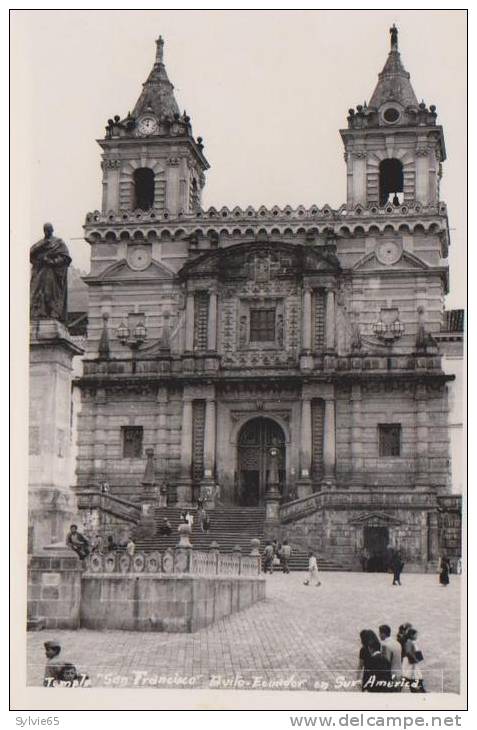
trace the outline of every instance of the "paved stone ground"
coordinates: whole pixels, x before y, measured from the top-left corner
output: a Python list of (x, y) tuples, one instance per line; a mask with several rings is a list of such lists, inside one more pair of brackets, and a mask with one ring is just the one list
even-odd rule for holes
[(391, 576), (383, 574), (349, 573), (321, 573), (322, 587), (304, 586), (304, 573), (276, 574), (267, 577), (267, 599), (194, 634), (171, 634), (110, 631), (98, 632), (87, 630), (29, 632), (28, 637), (28, 685), (41, 685), (44, 665), (43, 641), (52, 638), (59, 640), (63, 648), (62, 655), (88, 674), (94, 686), (193, 688), (209, 687), (226, 688), (261, 688), (359, 691), (359, 686), (351, 684), (357, 677), (356, 667), (359, 648), (359, 631), (364, 628), (377, 629), (380, 623), (389, 623), (394, 634), (400, 622), (410, 621), (419, 631), (419, 642), (425, 658), (423, 668), (427, 690), (457, 692), (459, 688), (460, 602), (460, 576), (452, 576), (448, 588), (439, 587), (437, 575), (404, 574), (402, 587), (391, 587)]

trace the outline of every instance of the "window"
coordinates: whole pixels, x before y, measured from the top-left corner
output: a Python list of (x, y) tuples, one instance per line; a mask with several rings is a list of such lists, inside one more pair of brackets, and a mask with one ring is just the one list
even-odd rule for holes
[(143, 426), (127, 426), (122, 428), (123, 458), (140, 458), (143, 454)]
[(154, 194), (155, 188), (154, 173), (152, 169), (148, 168), (139, 168), (134, 171), (134, 209), (148, 210), (154, 207)]
[(269, 309), (250, 309), (250, 342), (270, 342), (275, 341), (275, 308)]
[(401, 456), (401, 424), (378, 424), (379, 440), (379, 454), (381, 457), (392, 456)]
[(399, 198), (398, 193), (403, 193), (403, 166), (401, 162), (394, 158), (389, 158), (381, 161), (379, 168), (379, 198), (381, 206), (385, 206), (390, 197), (394, 205)]

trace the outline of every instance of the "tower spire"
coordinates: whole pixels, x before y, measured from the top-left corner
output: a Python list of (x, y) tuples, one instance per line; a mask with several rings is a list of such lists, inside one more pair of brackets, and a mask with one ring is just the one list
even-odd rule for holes
[(156, 41), (156, 58), (155, 63), (158, 64), (163, 64), (163, 63), (164, 41), (161, 35)]
[(418, 103), (410, 81), (410, 75), (403, 66), (398, 48), (398, 30), (394, 23), (389, 30), (390, 36), (390, 51), (385, 64), (381, 72), (378, 76), (378, 83), (369, 102), (369, 107), (378, 109), (383, 103), (389, 101), (395, 101), (401, 104), (405, 108), (411, 106), (417, 109)]
[(391, 51), (398, 51), (398, 29), (394, 23), (390, 29), (389, 28), (390, 37), (390, 41)]
[(137, 118), (145, 109), (152, 110), (160, 121), (166, 118), (173, 119), (175, 115), (179, 115), (180, 111), (173, 93), (174, 87), (169, 80), (163, 60), (164, 41), (161, 35), (156, 41), (156, 52), (154, 65), (146, 81), (143, 85), (143, 90), (132, 112), (133, 117)]

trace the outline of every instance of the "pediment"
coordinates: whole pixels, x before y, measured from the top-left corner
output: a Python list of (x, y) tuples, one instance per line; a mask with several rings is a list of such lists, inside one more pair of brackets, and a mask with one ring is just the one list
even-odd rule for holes
[(96, 281), (100, 282), (109, 281), (125, 281), (150, 279), (153, 280), (172, 280), (175, 274), (168, 267), (152, 259), (150, 264), (142, 270), (136, 270), (130, 267), (126, 259), (122, 259), (108, 267), (98, 275), (85, 277), (89, 281)]
[(388, 271), (420, 271), (427, 270), (429, 267), (425, 262), (413, 254), (407, 251), (403, 251), (397, 261), (390, 263), (385, 263), (379, 260), (374, 250), (357, 261), (353, 267), (353, 271), (365, 272)]
[(248, 279), (253, 278), (261, 280), (278, 276), (294, 276), (304, 273), (324, 273), (337, 274), (341, 269), (338, 258), (331, 252), (298, 244), (294, 245), (281, 242), (265, 241), (253, 241), (210, 251), (185, 264), (179, 272), (179, 276), (186, 278), (197, 276), (214, 276), (223, 279)]
[(348, 524), (358, 526), (376, 527), (385, 526), (397, 526), (402, 524), (400, 520), (386, 513), (378, 511), (372, 511), (360, 515), (357, 517), (349, 520)]

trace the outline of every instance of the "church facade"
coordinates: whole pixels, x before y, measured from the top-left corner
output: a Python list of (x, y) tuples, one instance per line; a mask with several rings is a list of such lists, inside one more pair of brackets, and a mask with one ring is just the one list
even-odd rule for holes
[[(158, 40), (154, 66), (130, 115), (109, 120), (104, 139), (98, 140), (102, 151), (103, 196), (101, 209), (87, 214), (84, 234), (91, 247), (87, 350), (80, 378), (81, 409), (78, 415), (77, 490), (79, 497), (104, 483), (118, 502), (141, 504), (147, 484), (166, 485), (169, 504), (191, 506), (204, 489), (219, 484), (221, 504), (245, 509), (275, 503), (269, 514), (274, 532), (356, 564), (359, 554), (395, 545), (418, 567), (432, 566), (447, 537), (444, 527), (458, 512), (450, 487), (447, 381), (435, 335), (441, 331), (448, 280), (449, 231), (446, 205), (438, 197), (446, 146), (435, 108), (417, 100), (399, 54), (396, 28), (391, 28), (391, 49), (368, 105), (351, 108), (341, 133), (346, 164), (347, 200), (341, 207), (201, 208), (208, 164), (201, 139), (193, 136), (190, 118), (179, 110), (163, 59), (163, 40)], [(457, 528), (449, 546), (458, 555)]]

